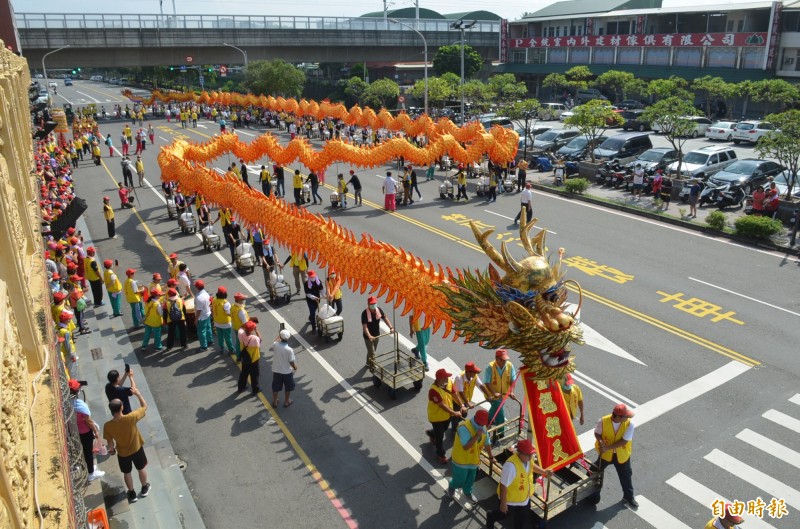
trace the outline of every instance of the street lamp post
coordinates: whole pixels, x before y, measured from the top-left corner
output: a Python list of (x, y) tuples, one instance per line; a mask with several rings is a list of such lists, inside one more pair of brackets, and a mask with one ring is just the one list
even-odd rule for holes
[(246, 50), (244, 50), (234, 45), (227, 43), (223, 43), (224, 46), (230, 47), (235, 49), (242, 53), (244, 60), (244, 66), (246, 70), (248, 66), (248, 56)]
[(394, 18), (390, 18), (389, 21), (405, 27), (417, 33), (423, 41), (424, 49), (424, 113), (428, 115), (428, 51), (427, 42), (423, 34), (415, 28)]
[(465, 82), (465, 31), (472, 28), (477, 24), (477, 20), (473, 20), (470, 24), (465, 25), (462, 19), (460, 19), (452, 24), (449, 28), (461, 31), (461, 48), (460, 61), (461, 71), (460, 82), (461, 104), (460, 108), (461, 118), (461, 126), (466, 122), (465, 115), (465, 96), (463, 86)]
[(67, 45), (49, 52), (45, 54), (42, 58), (42, 66), (44, 78), (45, 86), (49, 90), (48, 81), (48, 77), (45, 62), (46, 58), (50, 55), (58, 52), (70, 47), (70, 45)]

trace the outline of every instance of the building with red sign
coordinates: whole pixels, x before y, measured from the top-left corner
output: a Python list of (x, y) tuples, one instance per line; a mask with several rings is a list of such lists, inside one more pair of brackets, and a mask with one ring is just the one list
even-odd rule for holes
[[(587, 65), (595, 75), (610, 70), (630, 71), (643, 78), (661, 78), (676, 75), (689, 80), (707, 75), (717, 76), (731, 82), (769, 78), (779, 75), (789, 77), (800, 76), (800, 65), (795, 69), (796, 60), (800, 59), (799, 7), (793, 9), (776, 1), (738, 1), (708, 5), (691, 5), (685, 0), (568, 0), (553, 4), (508, 24), (507, 62), (498, 71), (515, 73), (536, 91), (548, 73), (562, 73), (575, 65)], [(798, 35), (794, 48), (787, 46), (793, 42), (791, 34)]]

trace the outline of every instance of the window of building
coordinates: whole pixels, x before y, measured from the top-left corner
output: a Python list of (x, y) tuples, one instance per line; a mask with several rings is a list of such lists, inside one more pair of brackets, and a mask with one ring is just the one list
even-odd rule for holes
[(589, 64), (590, 53), (590, 49), (587, 47), (576, 47), (571, 49), (570, 60), (571, 63), (584, 64)]
[(618, 34), (624, 35), (632, 33), (631, 32), (631, 26), (630, 21), (622, 21), (618, 23), (617, 35)]
[(726, 13), (710, 13), (708, 21), (708, 28), (707, 32), (712, 33), (725, 32), (727, 17)]
[(706, 66), (709, 67), (736, 68), (737, 50), (732, 48), (710, 47), (707, 51), (707, 57)]
[(549, 50), (548, 63), (552, 63), (563, 64), (567, 62), (567, 48), (550, 48)]
[(620, 47), (617, 53), (617, 64), (639, 65), (641, 60), (641, 48), (637, 47)]
[(670, 58), (670, 48), (646, 48), (645, 51), (644, 64), (652, 66), (669, 66)]
[(613, 35), (618, 34), (618, 22), (614, 21), (615, 22), (606, 22), (606, 23), (605, 27), (608, 35)]
[(592, 59), (592, 64), (614, 64), (614, 56), (615, 48), (611, 47), (596, 47), (593, 52)]
[(673, 62), (673, 66), (700, 67), (702, 59), (702, 48), (686, 47), (688, 48), (676, 48)]
[(790, 11), (784, 10), (782, 14), (782, 31), (787, 32), (796, 32), (800, 31), (800, 12), (796, 11)]
[(512, 51), (511, 58), (511, 62), (514, 63), (525, 63), (525, 54), (526, 56), (525, 50), (514, 50), (516, 51)]
[(550, 37), (554, 37), (555, 35), (555, 28), (551, 26), (551, 27), (548, 28), (548, 36)]
[(527, 63), (530, 64), (546, 64), (546, 56), (547, 50), (539, 48), (532, 48), (528, 50)]
[(764, 55), (766, 52), (766, 48), (743, 48), (742, 50), (740, 68), (745, 69), (759, 69), (763, 67)]

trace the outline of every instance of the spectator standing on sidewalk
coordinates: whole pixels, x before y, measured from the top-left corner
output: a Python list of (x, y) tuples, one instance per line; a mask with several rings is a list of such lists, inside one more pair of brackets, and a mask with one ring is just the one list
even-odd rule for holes
[(114, 212), (113, 207), (110, 206), (110, 198), (106, 195), (103, 199), (103, 214), (107, 224), (107, 232), (109, 238), (116, 238), (115, 229), (115, 216)]
[(96, 424), (91, 417), (91, 412), (88, 406), (82, 399), (78, 398), (81, 386), (80, 382), (74, 379), (69, 379), (68, 384), (71, 396), (74, 400), (73, 404), (76, 414), (78, 431), (87, 468), (88, 478), (90, 482), (103, 476), (106, 473), (96, 468), (94, 460), (93, 448), (95, 439), (101, 439), (99, 430)]
[(272, 392), (272, 407), (277, 408), (279, 404), (279, 395), (280, 391), (284, 391), (284, 407), (287, 408), (295, 402), (290, 397), (291, 393), (295, 388), (294, 374), (298, 369), (293, 349), (289, 346), (288, 341), (291, 336), (290, 332), (283, 328), (270, 348), (273, 353), (273, 377), (271, 386)]
[[(122, 402), (122, 413), (127, 414), (131, 413), (132, 409), (130, 402), (130, 396), (132, 396), (136, 387), (133, 370), (128, 368), (126, 363), (126, 372), (121, 377), (117, 370), (110, 370), (107, 374), (108, 383), (104, 387), (105, 394), (109, 402), (116, 399)], [(130, 383), (129, 388), (123, 385), (127, 379)]]
[(105, 269), (104, 276), (104, 282), (109, 295), (112, 312), (112, 317), (122, 316), (121, 311), (122, 285), (114, 271), (112, 269), (113, 263), (110, 259), (106, 259), (103, 264)]
[(200, 351), (204, 352), (208, 350), (208, 346), (213, 343), (213, 335), (211, 323), (212, 319), (211, 300), (209, 293), (205, 290), (205, 286), (203, 280), (196, 280), (194, 285), (198, 292), (195, 298), (195, 318), (198, 338), (200, 345)]
[(147, 404), (138, 389), (132, 388), (133, 394), (137, 397), (140, 406), (137, 410), (125, 415), (122, 411), (122, 402), (116, 398), (109, 403), (109, 409), (112, 414), (112, 419), (104, 424), (103, 437), (107, 442), (110, 455), (117, 454), (119, 467), (123, 475), (125, 484), (127, 488), (127, 498), (129, 503), (135, 503), (138, 499), (133, 483), (132, 472), (133, 466), (136, 467), (141, 485), (140, 497), (146, 497), (149, 493), (151, 486), (148, 480), (146, 468), (148, 462), (144, 449), (144, 440), (138, 428), (137, 423), (146, 416)]

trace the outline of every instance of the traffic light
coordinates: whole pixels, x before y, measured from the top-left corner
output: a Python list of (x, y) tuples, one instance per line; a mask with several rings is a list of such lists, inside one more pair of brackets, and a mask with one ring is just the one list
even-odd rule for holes
[(209, 73), (211, 73), (215, 70), (214, 69), (213, 67), (209, 67), (208, 70)]
[(174, 71), (175, 67), (174, 69), (174, 66), (170, 66), (169, 69), (170, 71)]
[(74, 75), (78, 72), (77, 71), (73, 69), (72, 72), (73, 76)]
[(81, 68), (79, 66), (77, 69), (78, 72), (81, 72)]

